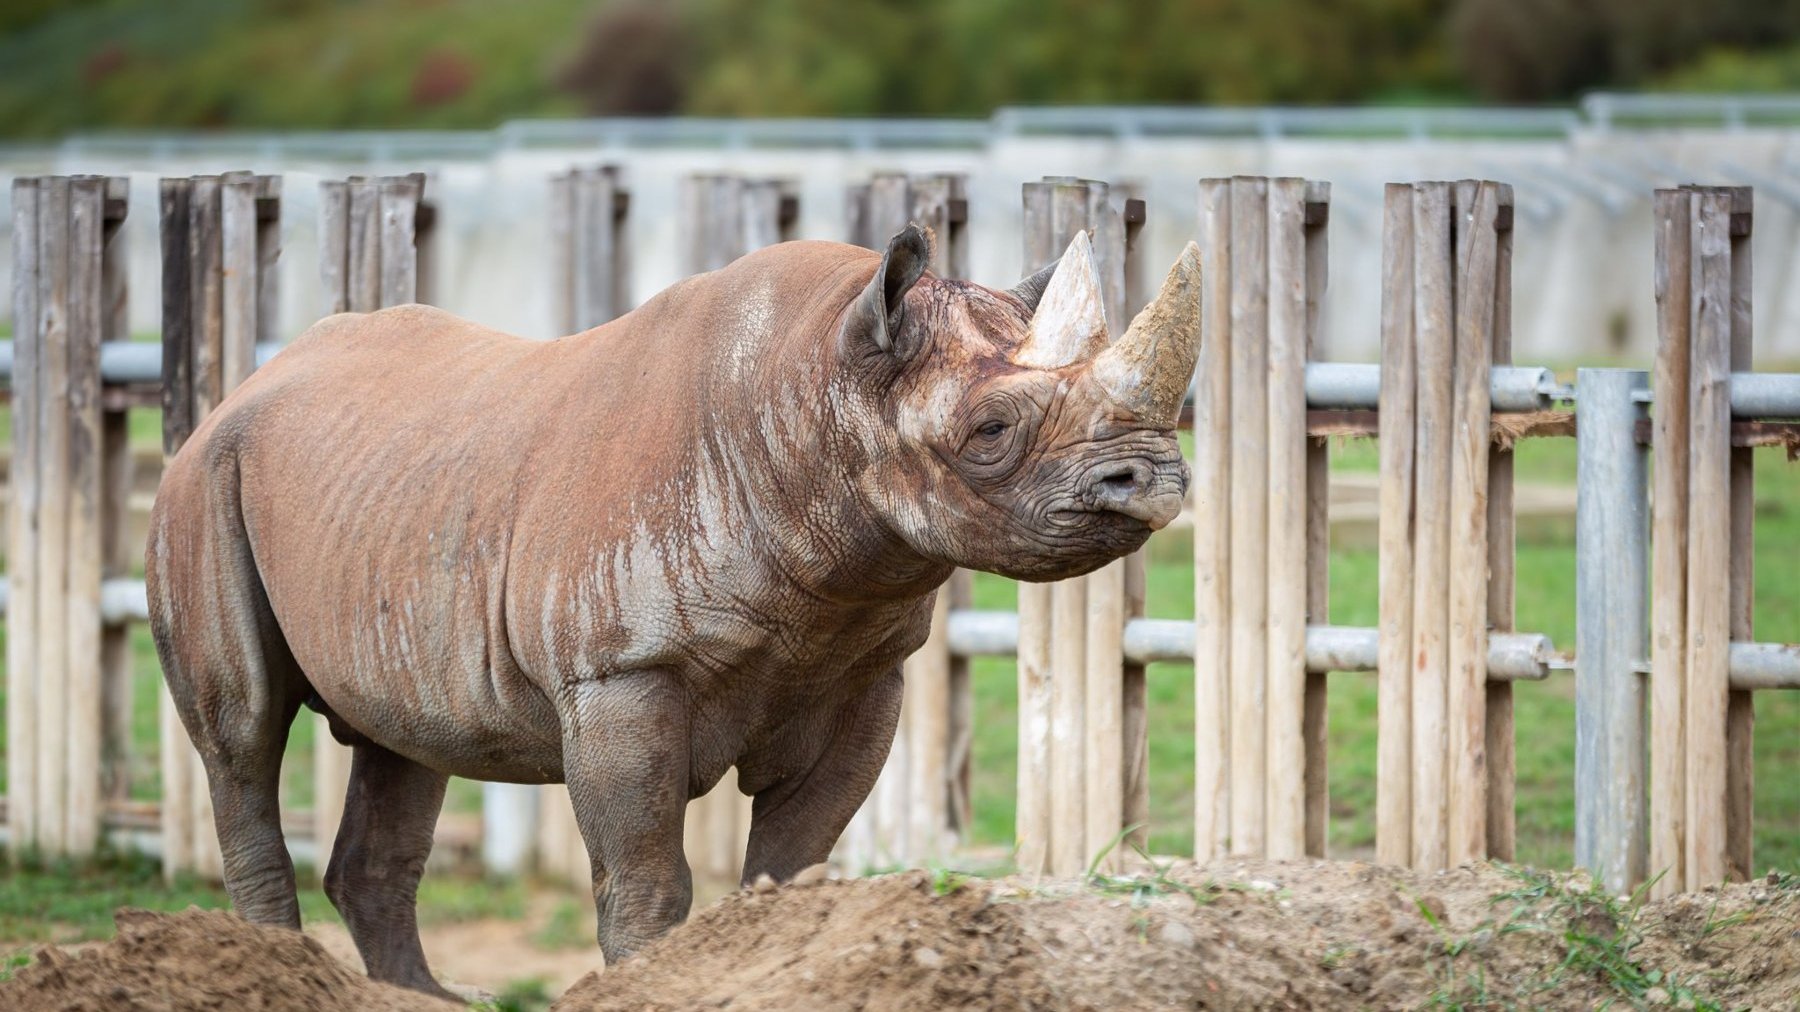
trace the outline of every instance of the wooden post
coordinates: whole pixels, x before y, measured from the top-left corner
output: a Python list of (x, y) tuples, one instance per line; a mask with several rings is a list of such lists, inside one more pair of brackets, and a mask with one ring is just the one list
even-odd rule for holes
[(1686, 748), (1685, 727), (1689, 397), (1692, 339), (1690, 190), (1662, 189), (1655, 194), (1655, 288), (1659, 336), (1653, 374), (1652, 562), (1651, 711), (1651, 795), (1650, 874), (1656, 878), (1651, 895), (1661, 899), (1686, 890), (1688, 881), (1686, 858)]
[[(1727, 701), (1726, 760), (1726, 859), (1728, 880), (1745, 881), (1753, 875), (1754, 708), (1751, 690), (1730, 690)], [(1734, 446), (1730, 452), (1730, 530), (1729, 553), (1730, 606), (1729, 629), (1732, 641), (1753, 642), (1754, 554), (1754, 449)], [(1752, 371), (1752, 236), (1753, 190), (1749, 187), (1730, 187), (1730, 367), (1733, 372)]]
[(68, 350), (69, 488), (67, 600), (67, 720), (64, 733), (66, 754), (65, 847), (70, 855), (91, 855), (99, 844), (102, 741), (102, 660), (100, 602), (102, 570), (101, 484), (104, 476), (101, 416), (100, 347), (105, 328), (103, 265), (105, 178), (79, 175), (71, 180), (68, 228)]
[(596, 327), (622, 314), (629, 305), (625, 243), (629, 196), (620, 185), (617, 166), (575, 168), (551, 179), (551, 226), (558, 265), (555, 311), (560, 333), (568, 334)]
[(34, 850), (53, 857), (91, 855), (99, 845), (103, 768), (103, 649), (99, 602), (103, 557), (102, 502), (106, 475), (98, 362), (100, 346), (114, 317), (111, 298), (124, 292), (120, 253), (106, 247), (125, 211), (124, 181), (94, 176), (20, 178), (13, 185), (15, 355), (12, 386), (13, 452), (9, 517), (8, 710), (9, 828), (15, 857)]
[(1414, 188), (1406, 184), (1388, 184), (1385, 192), (1382, 299), (1381, 382), (1379, 408), (1379, 592), (1377, 808), (1377, 859), (1387, 864), (1410, 865), (1413, 812), (1412, 695), (1414, 500), (1414, 450), (1417, 384), (1414, 297)]
[(1450, 193), (1448, 183), (1416, 183), (1413, 208), (1415, 380), (1415, 525), (1413, 605), (1412, 761), (1413, 773), (1412, 865), (1432, 871), (1445, 867), (1448, 850), (1445, 803), (1448, 775), (1448, 622), (1451, 456), (1448, 438), (1452, 424), (1453, 368), (1453, 255)]
[(67, 758), (62, 741), (68, 721), (68, 544), (70, 503), (69, 302), (70, 180), (65, 176), (40, 179), (38, 250), (40, 331), (38, 418), (40, 483), (37, 663), (39, 744), (37, 767), (38, 845), (49, 857), (67, 853), (66, 810), (68, 782)]
[[(1034, 876), (1049, 872), (1051, 828), (1051, 588), (1047, 583), (1020, 583), (1017, 590), (1019, 641), (1017, 664), (1018, 750), (1015, 826), (1015, 861), (1021, 873)], [(1054, 260), (1062, 251), (1055, 246), (1050, 187), (1043, 183), (1026, 183), (1023, 188), (1024, 274), (1035, 272)]]
[[(194, 185), (190, 178), (165, 178), (160, 181), (160, 225), (162, 281), (162, 428), (165, 459), (176, 454), (196, 424), (192, 349), (195, 333), (192, 297), (194, 262), (190, 229)], [(159, 767), (162, 779), (160, 822), (163, 872), (166, 880), (192, 868), (194, 858), (194, 827), (190, 814), (194, 788), (192, 750), (165, 683), (159, 693)]]
[(1229, 502), (1231, 558), (1250, 563), (1232, 565), (1230, 581), (1231, 774), (1230, 852), (1258, 856), (1266, 852), (1267, 712), (1268, 477), (1268, 216), (1267, 179), (1241, 177), (1231, 180), (1230, 252), (1233, 259), (1230, 321), (1232, 336)]
[[(345, 183), (333, 180), (321, 182), (321, 272), (328, 312), (372, 312), (385, 307), (420, 300), (422, 286), (429, 288), (429, 271), (425, 254), (436, 213), (428, 198), (426, 176), (416, 173), (382, 178), (350, 177)], [(341, 820), (351, 767), (351, 750), (333, 739), (326, 717), (314, 714), (314, 833), (320, 873), (327, 867)]]
[(1325, 617), (1327, 552), (1326, 449), (1306, 437), (1305, 371), (1318, 343), (1319, 314), (1325, 279), (1328, 186), (1295, 178), (1234, 177), (1201, 181), (1201, 244), (1207, 267), (1195, 409), (1194, 495), (1196, 582), (1196, 858), (1204, 862), (1225, 854), (1285, 857), (1324, 853), (1326, 831), (1325, 682), (1305, 669), (1306, 626)]
[[(277, 290), (275, 264), (279, 251), (279, 181), (273, 177), (238, 173), (161, 180), (161, 228), (163, 271), (163, 431), (165, 456), (173, 456), (211, 409), (254, 369), (256, 343), (271, 338)], [(205, 771), (165, 688), (160, 697), (160, 759), (163, 782), (161, 816), (164, 875), (190, 871), (216, 881), (224, 873)]]
[(1278, 858), (1302, 857), (1306, 844), (1305, 629), (1307, 621), (1307, 447), (1304, 378), (1308, 344), (1305, 210), (1306, 182), (1284, 177), (1268, 181), (1268, 314), (1267, 429), (1268, 481), (1267, 730), (1268, 761), (1265, 800), (1267, 815), (1267, 855)]
[(36, 783), (38, 739), (36, 658), (40, 504), (38, 479), (40, 464), (37, 402), (40, 396), (41, 348), (38, 237), (44, 202), (39, 179), (20, 177), (12, 183), (13, 293), (15, 348), (10, 403), (12, 442), (7, 563), (10, 581), (10, 598), (6, 616), (7, 640), (7, 736), (9, 852), (15, 862), (36, 843), (38, 836)]
[(1698, 190), (1690, 206), (1692, 351), (1689, 391), (1690, 431), (1687, 594), (1686, 799), (1688, 889), (1726, 880), (1729, 869), (1729, 818), (1728, 651), (1731, 629), (1731, 468), (1729, 392), (1732, 345), (1732, 247), (1729, 230), (1733, 199), (1729, 190)]
[[(122, 801), (130, 795), (134, 685), (129, 628), (121, 624), (104, 627), (101, 640), (103, 765), (101, 775), (101, 796), (108, 801)], [(140, 558), (140, 548), (130, 541), (130, 502), (135, 477), (134, 460), (129, 441), (128, 416), (124, 405), (103, 404), (101, 510), (103, 579), (128, 577)], [(129, 181), (120, 176), (108, 180), (103, 261), (103, 342), (129, 341), (126, 240), (122, 227), (128, 206)]]
[(1447, 855), (1452, 864), (1484, 857), (1487, 842), (1486, 681), (1488, 602), (1487, 490), (1494, 289), (1497, 242), (1498, 195), (1494, 184), (1461, 181), (1454, 190), (1457, 260), (1452, 406), (1449, 570), (1448, 707), (1448, 800)]
[(1194, 839), (1196, 860), (1203, 865), (1230, 852), (1232, 732), (1231, 677), (1231, 571), (1229, 489), (1231, 454), (1229, 422), (1232, 417), (1232, 322), (1230, 313), (1234, 268), (1231, 253), (1231, 181), (1227, 179), (1201, 180), (1199, 230), (1203, 262), (1202, 334), (1194, 402), (1194, 456), (1191, 469), (1191, 508), (1194, 516), (1196, 793)]
[[(1516, 834), (1515, 822), (1516, 760), (1512, 682), (1487, 680), (1485, 687), (1487, 784), (1487, 858), (1505, 861), (1514, 861)], [(1515, 538), (1513, 449), (1510, 445), (1489, 447), (1487, 520), (1488, 628), (1495, 632), (1515, 631)], [(1496, 252), (1492, 347), (1492, 360), (1495, 365), (1511, 364), (1512, 240), (1513, 203), (1510, 185), (1498, 187)]]
[[(1511, 628), (1512, 541), (1510, 459), (1489, 458), (1491, 365), (1509, 356), (1511, 190), (1493, 182), (1465, 180), (1388, 186), (1385, 215), (1381, 410), (1380, 663), (1377, 847), (1379, 859), (1430, 870), (1487, 856), (1495, 846), (1511, 851), (1511, 695), (1493, 692), (1486, 679), (1489, 624)], [(1489, 768), (1490, 750), (1501, 755), (1501, 769)], [(1497, 495), (1489, 495), (1495, 474), (1501, 476)]]
[[(1305, 672), (1303, 715), (1305, 854), (1315, 857), (1326, 856), (1329, 818), (1327, 692), (1327, 674)], [(1305, 502), (1306, 620), (1308, 624), (1327, 625), (1329, 594), (1329, 443), (1323, 439), (1307, 439), (1306, 444)], [(1329, 183), (1315, 181), (1307, 183), (1304, 223), (1305, 236), (1306, 360), (1317, 361), (1322, 356), (1321, 308), (1328, 276), (1327, 228), (1329, 219)], [(1304, 392), (1302, 388), (1299, 410), (1304, 414)], [(1299, 670), (1306, 672), (1303, 659)]]

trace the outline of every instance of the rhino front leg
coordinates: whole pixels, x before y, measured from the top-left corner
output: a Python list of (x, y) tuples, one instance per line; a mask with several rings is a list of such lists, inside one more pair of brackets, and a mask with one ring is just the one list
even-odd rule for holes
[(654, 672), (582, 682), (568, 689), (564, 719), (565, 779), (590, 859), (597, 910), (597, 939), (609, 965), (617, 962), (663, 934), (687, 916), (692, 896), (691, 876), (683, 849), (683, 828), (689, 781), (689, 722), (686, 697), (674, 679)]
[(847, 825), (872, 790), (891, 749), (899, 719), (903, 682), (897, 667), (860, 695), (835, 710), (825, 711), (798, 731), (788, 754), (813, 755), (811, 765), (799, 764), (800, 772), (756, 792), (742, 881), (750, 883), (763, 873), (784, 882), (804, 868), (825, 861)]

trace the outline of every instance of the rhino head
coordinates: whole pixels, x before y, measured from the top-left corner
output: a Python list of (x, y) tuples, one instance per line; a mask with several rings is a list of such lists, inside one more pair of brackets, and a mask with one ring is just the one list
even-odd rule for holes
[(1175, 518), (1183, 503), (1189, 478), (1174, 432), (1199, 349), (1199, 251), (1189, 243), (1155, 298), (1115, 340), (1104, 316), (1101, 282), (1087, 233), (1078, 234), (1060, 260), (1006, 292), (924, 274), (931, 250), (925, 234), (910, 227), (892, 239), (872, 280), (845, 312), (838, 344), (870, 423), (860, 437), (871, 465), (856, 480), (888, 527), (930, 560), (1033, 581), (1061, 579), (1090, 572), (1136, 549)]

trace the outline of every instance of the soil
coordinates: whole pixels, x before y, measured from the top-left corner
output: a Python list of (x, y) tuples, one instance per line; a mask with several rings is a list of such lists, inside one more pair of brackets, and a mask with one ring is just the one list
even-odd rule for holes
[[(1584, 880), (1477, 864), (1430, 876), (1356, 862), (1243, 862), (1079, 883), (1012, 878), (990, 881), (923, 872), (740, 891), (715, 902), (663, 939), (614, 969), (584, 976), (556, 1003), (556, 1010), (647, 1009), (1096, 1009), (1169, 1007), (1266, 1009), (1411, 1008), (1440, 1001), (1467, 1007), (1593, 1008), (1599, 1005), (1789, 1009), (1800, 1006), (1800, 879), (1779, 875), (1635, 908), (1590, 890)], [(453, 1006), (367, 982), (306, 936), (246, 924), (227, 914), (190, 911), (172, 915), (121, 913), (119, 939), (74, 957), (51, 949), (0, 989), (0, 1007), (11, 1009), (319, 1008), (442, 1009)]]

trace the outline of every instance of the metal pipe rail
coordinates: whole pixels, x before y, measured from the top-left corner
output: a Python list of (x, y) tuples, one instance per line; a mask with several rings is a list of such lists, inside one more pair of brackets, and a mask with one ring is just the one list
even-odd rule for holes
[[(1306, 665), (1310, 673), (1375, 671), (1379, 633), (1374, 628), (1312, 625), (1306, 628)], [(946, 636), (951, 654), (958, 657), (1014, 657), (1018, 646), (1018, 615), (1009, 611), (954, 610), (948, 617)], [(1542, 680), (1568, 664), (1545, 635), (1531, 633), (1495, 632), (1489, 634), (1488, 665), (1490, 681)], [(1732, 643), (1730, 669), (1733, 689), (1800, 689), (1800, 644)], [(1137, 618), (1127, 622), (1123, 637), (1123, 657), (1131, 663), (1192, 662), (1194, 627), (1190, 620)]]
[[(1305, 386), (1308, 409), (1374, 410), (1378, 407), (1381, 376), (1378, 364), (1311, 362), (1306, 365)], [(1800, 418), (1800, 374), (1733, 373), (1731, 399), (1733, 415), (1740, 418)], [(1492, 408), (1499, 412), (1543, 411), (1570, 394), (1547, 368), (1523, 366), (1494, 366), (1491, 379)], [(103, 382), (115, 384), (144, 384), (161, 382), (161, 345), (141, 342), (108, 342), (102, 345), (100, 369)], [(12, 340), (0, 341), (0, 379), (10, 383), (14, 351)], [(256, 365), (265, 365), (283, 346), (264, 342), (256, 347)]]

